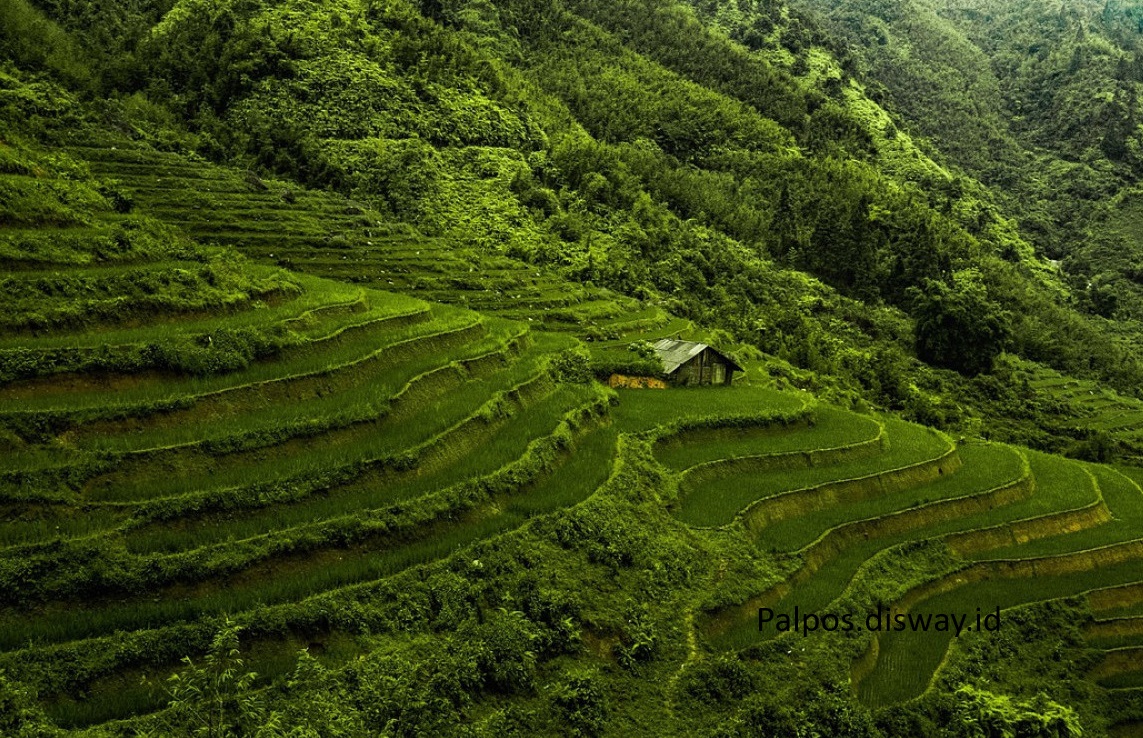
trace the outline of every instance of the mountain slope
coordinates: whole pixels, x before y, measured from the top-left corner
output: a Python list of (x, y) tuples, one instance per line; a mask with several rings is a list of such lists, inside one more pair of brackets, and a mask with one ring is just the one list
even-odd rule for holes
[(821, 13), (829, 27), (848, 39), (865, 76), (884, 87), (886, 99), (912, 129), (932, 139), (953, 164), (992, 186), (1021, 224), (1022, 231), (1048, 256), (1061, 260), (1087, 311), (1136, 322), (1142, 314), (1139, 289), (1132, 270), (1122, 262), (1123, 255), (1138, 255), (1138, 237), (1116, 231), (1116, 222), (1133, 217), (1130, 198), (1143, 164), (1139, 157), (1140, 87), (1139, 4), (1130, 2), (1027, 3), (1014, 0), (999, 3), (914, 1), (862, 3), (805, 1), (799, 5)]
[[(968, 438), (985, 429), (1100, 458), (1139, 441), (1139, 401), (1030, 362), (1038, 357), (1131, 387), (1135, 355), (1107, 340), (1107, 324), (1076, 312), (1066, 287), (1020, 237), (1000, 197), (921, 148), (866, 92), (853, 58), (823, 30), (780, 5), (690, 8), (676, 4), (341, 4), (193, 2), (92, 13), (90, 8), (44, 5), (65, 29), (10, 0), (43, 44), (17, 47), (0, 78), (4, 283), (0, 553), (0, 727), (52, 735), (51, 721), (93, 736), (198, 732), (438, 735), (969, 735), (981, 714), (1001, 731), (1097, 735), (1138, 725), (1138, 582), (1143, 579), (1138, 474)], [(1017, 635), (921, 638), (824, 628), (813, 634), (759, 632), (759, 606), (786, 613), (796, 606), (863, 617), (885, 604), (925, 614), (996, 609)], [(736, 347), (748, 371), (738, 387), (664, 391), (608, 391), (591, 374), (649, 369), (638, 340), (680, 334)], [(871, 410), (866, 399), (956, 430), (952, 435)], [(113, 75), (78, 74), (92, 59), (116, 59)]]

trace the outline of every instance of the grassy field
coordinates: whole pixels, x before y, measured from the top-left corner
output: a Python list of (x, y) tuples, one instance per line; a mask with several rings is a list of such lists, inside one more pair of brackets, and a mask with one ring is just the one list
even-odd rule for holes
[[(865, 478), (939, 458), (951, 448), (946, 440), (926, 429), (886, 418), (884, 422), (889, 440), (887, 450), (874, 457), (840, 464), (760, 473), (735, 475), (727, 478), (707, 481), (687, 491), (680, 501), (678, 516), (687, 524), (701, 526), (719, 526), (731, 522), (737, 514), (754, 502), (799, 490), (805, 490), (834, 481)], [(855, 416), (849, 422), (856, 424), (864, 422)]]
[(764, 423), (766, 419), (780, 414), (798, 412), (806, 408), (809, 397), (805, 394), (778, 391), (768, 387), (742, 386), (727, 390), (694, 388), (668, 392), (653, 390), (618, 390), (620, 400), (615, 419), (616, 427), (622, 432), (631, 433), (700, 423), (703, 419), (735, 418)]
[(1053, 370), (1036, 364), (1022, 362), (1019, 366), (1030, 387), (1069, 408), (1076, 417), (1075, 427), (1084, 431), (1107, 433), (1123, 446), (1124, 455), (1136, 463), (1143, 460), (1143, 400), (1111, 390), (1089, 380), (1082, 380), (1064, 376)]
[[(201, 162), (191, 162), (139, 148), (118, 147), (112, 152), (105, 144), (73, 148), (72, 154), (87, 161), (95, 173), (113, 177), (131, 190), (137, 200), (155, 214), (200, 239), (235, 245), (246, 253), (298, 271), (378, 287), (410, 290), (419, 297), (458, 304), (485, 312), (599, 339), (620, 339), (627, 333), (648, 331), (672, 321), (665, 311), (610, 292), (570, 283), (522, 262), (436, 241), (391, 228), (378, 215), (336, 196), (303, 190), (292, 184), (266, 181), (263, 188), (252, 188), (241, 174)], [(199, 193), (197, 197), (185, 198), (188, 189)], [(281, 197), (284, 191), (292, 192), (288, 202)]]
[[(979, 496), (1017, 480), (1025, 473), (1023, 456), (1011, 448), (990, 444), (968, 444), (959, 449), (965, 464), (955, 474), (890, 495), (813, 513), (766, 532), (760, 540), (758, 546), (792, 553), (798, 561), (803, 558), (805, 550), (832, 530), (840, 530), (916, 511), (935, 510), (934, 514), (923, 514), (905, 530), (897, 532), (872, 529), (868, 535), (848, 539), (845, 545), (774, 600), (774, 606), (790, 610), (796, 605), (804, 611), (823, 611), (844, 593), (863, 564), (878, 553), (909, 541), (932, 538), (973, 527), (1002, 516), (1018, 516), (1023, 502), (971, 514), (953, 516), (940, 512), (941, 502)], [(713, 643), (720, 648), (744, 648), (767, 636), (758, 632), (756, 618), (746, 617), (713, 638)]]
[[(973, 628), (977, 609), (984, 613), (1001, 608), (1001, 629), (1003, 625), (1004, 610), (1027, 603), (1074, 595), (1096, 587), (1137, 580), (1143, 576), (1143, 562), (1135, 562), (1068, 575), (1010, 579), (977, 582), (968, 587), (931, 598), (910, 611), (916, 614), (957, 613), (970, 615)], [(930, 678), (940, 664), (952, 640), (951, 633), (904, 631), (891, 633), (882, 637), (877, 666), (859, 686), (859, 694), (865, 703), (875, 706), (894, 704), (917, 696), (927, 688)]]
[[(3, 284), (17, 302), (0, 329), (0, 356), (16, 379), (0, 383), (0, 420), (20, 436), (15, 453), (4, 454), (3, 488), (11, 501), (0, 524), (0, 587), (4, 594), (1, 660), (14, 665), (55, 645), (76, 650), (118, 631), (140, 634), (204, 627), (223, 614), (253, 613), (387, 577), (438, 560), (586, 499), (609, 476), (618, 432), (600, 419), (608, 400), (601, 387), (554, 382), (549, 366), (561, 353), (580, 345), (571, 336), (530, 331), (527, 318), (518, 322), (244, 261), (222, 247), (200, 247), (177, 230), (142, 220), (152, 241), (115, 254), (104, 248), (124, 228), (93, 194), (89, 211), (68, 215), (76, 224), (53, 233), (0, 228), (0, 257), (13, 267)], [(125, 185), (171, 197), (175, 205), (148, 212), (202, 237), (218, 222), (244, 224), (231, 234), (239, 241), (261, 234), (331, 249), (321, 270), (355, 268), (377, 283), (390, 262), (349, 260), (333, 232), (407, 246), (416, 239), (347, 209), (337, 198), (304, 194), (290, 203), (252, 191), (245, 177), (181, 158), (126, 149), (101, 150)], [(667, 317), (658, 308), (644, 307), (629, 322), (618, 296), (572, 291), (520, 264), (501, 258), (471, 284), (505, 315), (560, 297), (561, 321), (610, 319), (614, 326), (651, 327)], [(92, 672), (85, 698), (49, 687), (43, 696), (70, 726), (155, 708), (155, 691), (124, 687), (127, 677), (170, 673), (178, 658), (163, 657), (139, 671), (140, 655), (127, 654)], [(446, 249), (410, 249), (404, 263), (449, 280), (475, 261)], [(165, 300), (163, 311), (141, 304), (138, 313), (110, 317), (108, 300), (133, 285)], [(258, 647), (260, 667), (293, 659), (272, 637)], [(156, 364), (153, 353), (184, 351), (202, 367)], [(273, 335), (273, 347), (236, 346), (237, 357), (222, 355), (233, 335), (252, 342)], [(31, 493), (46, 486), (62, 490), (51, 505)], [(229, 259), (226, 274), (207, 273), (219, 259)], [(217, 295), (195, 281), (200, 276), (220, 284)], [(30, 587), (23, 565), (36, 569)], [(178, 237), (173, 248), (160, 236)]]
[(677, 439), (669, 439), (655, 447), (656, 458), (664, 465), (674, 470), (683, 471), (699, 465), (728, 459), (835, 448), (875, 440), (881, 436), (882, 426), (876, 419), (858, 415), (830, 407), (815, 408), (810, 427), (792, 433), (788, 429), (767, 427), (720, 430), (702, 435), (694, 434)]
[[(578, 283), (508, 256), (420, 234), (340, 195), (317, 192), (110, 136), (67, 149), (90, 168), (85, 200), (53, 201), (0, 228), (0, 288), (13, 295), (13, 310), (0, 321), (0, 667), (37, 688), (51, 715), (70, 726), (90, 725), (161, 708), (162, 695), (139, 680), (163, 681), (187, 654), (200, 655), (223, 617), (244, 623), (250, 665), (270, 678), (288, 673), (298, 647), (320, 644), (323, 662), (334, 668), (370, 652), (380, 611), (428, 577), (479, 582), (482, 554), (509, 540), (550, 547), (541, 562), (529, 547), (512, 555), (528, 572), (550, 562), (605, 573), (564, 602), (544, 600), (555, 587), (539, 573), (486, 609), (489, 615), (530, 608), (578, 633), (553, 659), (589, 652), (610, 670), (638, 638), (639, 602), (617, 616), (598, 603), (628, 586), (647, 602), (671, 599), (679, 606), (653, 625), (662, 674), (729, 649), (755, 659), (768, 647), (750, 612), (760, 601), (817, 612), (877, 590), (916, 596), (913, 614), (988, 611), (1143, 580), (1143, 559), (1127, 549), (1143, 529), (1143, 470), (1085, 464), (999, 444), (961, 440), (885, 415), (859, 413), (820, 402), (807, 392), (777, 390), (757, 363), (730, 388), (611, 391), (587, 378), (593, 360), (658, 337), (707, 335), (660, 305)], [(879, 657), (857, 688), (867, 706), (892, 705), (922, 693), (950, 647), (946, 634), (893, 633), (881, 638)], [(1031, 366), (1034, 387), (1081, 409), (1088, 429), (1143, 434), (1143, 404)], [(904, 570), (899, 581), (870, 581), (875, 563), (907, 558), (918, 544), (945, 545), (950, 553), (941, 571)], [(135, 199), (137, 213), (118, 213), (98, 192), (94, 177), (111, 177)], [(986, 572), (970, 584), (932, 593), (925, 587), (960, 572)], [(448, 598), (444, 587), (402, 615), (413, 621)], [(115, 296), (137, 290), (154, 298), (116, 314)], [(1139, 645), (1143, 637), (1093, 643), (1104, 650)], [(1105, 684), (1136, 687), (1139, 674), (1124, 672)], [(1100, 617), (1140, 614), (1141, 603), (1103, 612)], [(18, 177), (5, 185), (33, 195), (41, 190)], [(1032, 577), (1018, 567), (1032, 558), (1048, 569)], [(1111, 556), (1098, 567), (1083, 558), (1093, 551)], [(627, 529), (620, 508), (648, 527)], [(1077, 571), (1049, 568), (1070, 561)]]
[[(1114, 469), (1092, 467), (1093, 479), (1114, 517), (1104, 524), (1037, 538), (1008, 548), (991, 549), (977, 558), (983, 561), (1002, 562), (1072, 556), (1080, 570), (1070, 573), (1056, 573), (1051, 569), (1034, 576), (1016, 574), (975, 582), (926, 599), (911, 610), (916, 613), (973, 612), (977, 609), (1005, 609), (1031, 602), (1073, 595), (1092, 589), (1137, 581), (1143, 572), (1143, 561), (1130, 554), (1125, 562), (1113, 557), (1099, 565), (1100, 557), (1087, 564), (1074, 557), (1089, 551), (1102, 551), (1139, 540), (1139, 516), (1143, 509), (1143, 498), (1136, 483)], [(931, 674), (942, 660), (951, 639), (945, 634), (905, 632), (883, 636), (877, 666), (861, 684), (862, 699), (875, 706), (895, 703), (919, 694), (928, 682), (917, 679), (917, 674)], [(1035, 454), (1032, 459), (1037, 481), (1036, 499), (1042, 500), (1041, 511), (1047, 504), (1058, 508), (1073, 508), (1088, 498), (1083, 492), (1083, 465)]]

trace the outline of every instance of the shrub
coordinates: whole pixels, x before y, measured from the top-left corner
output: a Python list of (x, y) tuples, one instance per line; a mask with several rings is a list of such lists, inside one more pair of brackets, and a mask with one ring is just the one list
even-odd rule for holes
[(551, 362), (550, 367), (551, 374), (557, 381), (573, 383), (583, 383), (588, 381), (593, 377), (592, 366), (592, 358), (588, 351), (581, 346), (560, 352)]
[(662, 362), (657, 358), (648, 358), (626, 350), (607, 350), (594, 353), (591, 359), (590, 366), (591, 374), (600, 379), (605, 379), (612, 374), (617, 373), (632, 376), (643, 376), (660, 377), (663, 372)]
[(504, 694), (524, 693), (531, 692), (535, 685), (536, 655), (535, 646), (540, 636), (535, 625), (520, 612), (499, 608), (486, 617), (483, 623), (474, 624), (470, 623), (460, 631), (461, 639), (473, 649), (476, 663), (488, 688)]
[(0, 670), (0, 733), (11, 738), (45, 738), (62, 734), (50, 724), (37, 703), (35, 692), (20, 683), (9, 680), (4, 673)]
[(552, 701), (554, 709), (572, 736), (594, 737), (602, 733), (607, 715), (607, 707), (604, 692), (598, 675), (592, 672), (583, 671), (572, 673), (558, 685)]
[(158, 367), (196, 375), (208, 375), (236, 371), (246, 368), (255, 360), (271, 356), (285, 346), (288, 340), (286, 329), (278, 325), (273, 331), (262, 331), (251, 328), (221, 329), (207, 335), (173, 339), (154, 345), (154, 364)]
[(747, 666), (733, 654), (701, 661), (690, 666), (683, 677), (681, 688), (685, 695), (699, 705), (725, 704), (743, 699), (758, 689), (757, 680)]
[(614, 647), (615, 656), (620, 666), (632, 672), (637, 672), (642, 664), (652, 661), (658, 656), (661, 645), (659, 635), (645, 605), (642, 610), (628, 617), (628, 624), (620, 643)]
[(953, 723), (960, 727), (953, 735), (962, 736), (1020, 736), (1030, 738), (1077, 738), (1084, 734), (1075, 711), (1057, 703), (1040, 694), (1031, 699), (1018, 702), (1007, 696), (994, 694), (965, 684), (955, 692), (957, 707)]

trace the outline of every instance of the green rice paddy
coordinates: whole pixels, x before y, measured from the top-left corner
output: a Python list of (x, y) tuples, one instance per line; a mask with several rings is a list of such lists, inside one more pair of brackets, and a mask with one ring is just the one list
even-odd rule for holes
[[(791, 574), (789, 580), (753, 595), (818, 612), (865, 590), (866, 563), (920, 542), (945, 540), (961, 554), (954, 567), (998, 567), (997, 561), (1074, 557), (1143, 538), (1143, 470), (1095, 466), (993, 443), (959, 442), (920, 425), (818, 403), (806, 392), (776, 390), (754, 369), (729, 388), (611, 391), (593, 382), (569, 381), (553, 367), (583, 359), (582, 350), (695, 333), (693, 325), (656, 305), (562, 279), (533, 265), (415, 233), (339, 196), (271, 181), (253, 187), (244, 174), (133, 143), (116, 149), (94, 143), (71, 151), (131, 191), (142, 211), (180, 229), (179, 239), (120, 254), (97, 252), (123, 222), (109, 212), (51, 233), (0, 228), (0, 259), (12, 290), (58, 292), (51, 305), (65, 318), (80, 294), (111, 292), (117, 281), (194, 270), (222, 255), (246, 254), (234, 267), (249, 284), (281, 283), (273, 295), (220, 295), (218, 305), (197, 311), (174, 305), (151, 320), (96, 320), (85, 328), (0, 336), (0, 360), (33, 362), (29, 378), (0, 385), (0, 420), (16, 430), (0, 466), (0, 593), (12, 595), (0, 611), (0, 668), (31, 676), (35, 666), (88, 653), (84, 675), (38, 685), (54, 716), (75, 726), (155, 709), (154, 691), (129, 686), (145, 675), (160, 681), (178, 665), (175, 653), (109, 648), (110, 638), (137, 643), (210, 629), (222, 615), (271, 622), (254, 640), (252, 666), (270, 674), (284, 671), (323, 602), (344, 600), (417, 566), (449, 559), (598, 496), (621, 495), (611, 475), (637, 473), (678, 488), (678, 497), (663, 503), (661, 524), (712, 547), (728, 541)], [(211, 354), (211, 335), (248, 329), (288, 336), (276, 350), (231, 370), (56, 372), (53, 352), (126, 351), (177, 338)], [(1034, 577), (999, 574), (918, 601), (913, 613), (993, 611), (1143, 579), (1143, 559), (1127, 559)], [(856, 688), (871, 707), (890, 705), (920, 694), (939, 668), (952, 640), (943, 634), (894, 633), (881, 637), (879, 657)], [(1082, 410), (1089, 429), (1143, 434), (1143, 403), (1037, 368), (1031, 385)], [(762, 640), (753, 618), (744, 618), (696, 639), (712, 651), (749, 648)], [(356, 646), (344, 631), (323, 621), (321, 637), (352, 659)], [(751, 528), (738, 524), (760, 502), (789, 505)], [(1139, 687), (1138, 671), (1109, 678), (1110, 686)], [(695, 582), (718, 578), (710, 561), (697, 561)], [(1132, 647), (1143, 640), (1127, 637), (1098, 647)], [(1102, 501), (1108, 515), (1079, 520)], [(1143, 604), (1100, 616), (1143, 614)]]
[(936, 459), (950, 450), (950, 444), (937, 434), (921, 427), (886, 418), (884, 422), (889, 442), (886, 452), (873, 457), (840, 464), (772, 472), (738, 474), (722, 479), (704, 481), (687, 492), (680, 502), (678, 514), (680, 519), (690, 525), (703, 526), (717, 526), (726, 524), (753, 502), (797, 490), (807, 489), (829, 482), (867, 477)]

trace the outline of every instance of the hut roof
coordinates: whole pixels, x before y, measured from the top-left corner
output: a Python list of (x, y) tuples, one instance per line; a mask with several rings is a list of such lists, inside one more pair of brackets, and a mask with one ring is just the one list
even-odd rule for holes
[(668, 339), (662, 339), (653, 344), (654, 349), (663, 363), (665, 373), (669, 375), (673, 373), (681, 366), (708, 348), (724, 360), (729, 366), (738, 371), (743, 371), (742, 367), (724, 354), (706, 344), (694, 342)]

